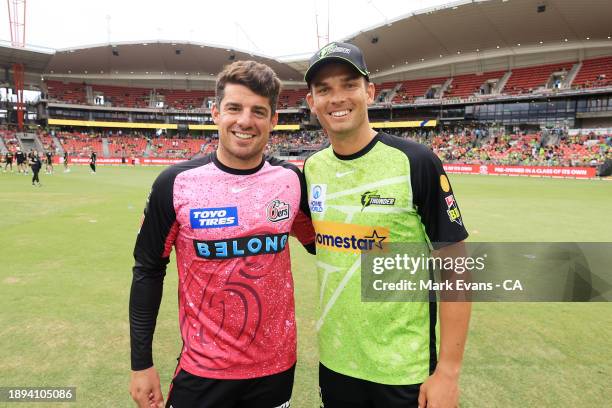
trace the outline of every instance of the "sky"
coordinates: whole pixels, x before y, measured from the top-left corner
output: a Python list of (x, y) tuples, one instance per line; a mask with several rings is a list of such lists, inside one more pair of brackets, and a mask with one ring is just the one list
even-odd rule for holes
[[(201, 1), (173, 0), (167, 1), (147, 0), (26, 0), (26, 44), (57, 49), (112, 42), (165, 40), (186, 41), (226, 46), (274, 57), (309, 54), (317, 50), (317, 19), (320, 32), (324, 37), (327, 32), (329, 14), (329, 41), (336, 41), (360, 31), (411, 12), (448, 3), (453, 0), (284, 0), (272, 0), (256, 1), (249, 0)], [(10, 41), (8, 10), (4, 4), (0, 4), (0, 41)]]

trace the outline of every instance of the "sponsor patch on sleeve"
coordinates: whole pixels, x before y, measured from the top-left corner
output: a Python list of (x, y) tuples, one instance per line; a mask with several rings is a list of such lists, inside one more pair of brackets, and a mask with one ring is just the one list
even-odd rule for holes
[(462, 225), (462, 221), (460, 212), (453, 195), (452, 194), (447, 196), (446, 195), (445, 199), (447, 206), (447, 213), (451, 222), (455, 222), (460, 225)]
[(446, 175), (442, 174), (440, 177), (440, 185), (442, 190), (446, 193), (448, 193), (450, 190), (450, 184), (448, 179)]
[(311, 212), (316, 213), (320, 213), (324, 212), (325, 201), (326, 197), (326, 190), (327, 184), (313, 184), (310, 189), (309, 200), (309, 205)]

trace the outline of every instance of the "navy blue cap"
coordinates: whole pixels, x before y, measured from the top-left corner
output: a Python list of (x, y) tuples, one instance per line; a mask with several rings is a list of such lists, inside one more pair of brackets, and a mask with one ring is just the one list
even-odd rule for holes
[(313, 55), (309, 61), (309, 65), (304, 78), (307, 84), (310, 86), (310, 82), (319, 68), (327, 62), (332, 61), (344, 62), (348, 64), (362, 75), (369, 81), (369, 72), (367, 69), (363, 55), (360, 49), (353, 44), (337, 42), (332, 42), (322, 48)]

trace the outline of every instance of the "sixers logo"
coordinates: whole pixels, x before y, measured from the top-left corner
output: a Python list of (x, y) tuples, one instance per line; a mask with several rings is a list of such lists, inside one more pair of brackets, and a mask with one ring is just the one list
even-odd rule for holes
[(272, 222), (276, 222), (288, 219), (290, 214), (290, 208), (289, 204), (277, 199), (278, 200), (274, 200), (267, 205), (266, 210), (267, 219)]

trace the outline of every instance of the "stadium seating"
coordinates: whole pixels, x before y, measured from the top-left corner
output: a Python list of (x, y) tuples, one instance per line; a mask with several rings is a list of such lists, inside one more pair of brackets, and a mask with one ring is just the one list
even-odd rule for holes
[(393, 98), (393, 103), (409, 103), (420, 97), (425, 97), (428, 90), (434, 85), (443, 85), (447, 79), (446, 77), (440, 77), (436, 78), (426, 78), (414, 80), (409, 80), (403, 81), (401, 87)]
[(190, 158), (201, 152), (202, 150), (208, 142), (206, 139), (178, 138), (155, 138), (151, 140), (151, 154), (153, 157), (176, 158)]
[(72, 104), (87, 104), (84, 84), (78, 83), (64, 83), (60, 81), (55, 81), (49, 80), (47, 83), (47, 91), (50, 99)]
[(56, 151), (56, 147), (51, 136), (51, 135), (45, 132), (38, 132), (37, 135), (43, 145), (44, 151), (49, 151), (54, 152)]
[(604, 57), (584, 61), (580, 70), (573, 81), (573, 87), (578, 88), (592, 88), (597, 87), (612, 86), (612, 57)]
[(390, 82), (386, 82), (377, 84), (373, 84), (375, 85), (375, 94), (376, 98), (375, 101), (378, 102), (383, 102), (385, 101), (381, 99), (387, 99), (387, 95), (384, 95), (383, 92), (390, 91), (394, 89), (397, 85), (401, 83), (400, 81), (394, 81)]
[(612, 137), (591, 135), (562, 137), (557, 143), (550, 144), (543, 141), (541, 133), (537, 133), (521, 135), (499, 135), (478, 139), (471, 133), (454, 134), (445, 132), (431, 137), (425, 137), (405, 132), (402, 137), (415, 139), (420, 142), (430, 146), (443, 162), (450, 163), (520, 165), (567, 166), (594, 166), (602, 164), (606, 158), (612, 156)]
[(282, 90), (279, 99), (279, 108), (285, 108), (298, 107), (305, 103), (305, 99), (308, 92), (308, 88), (302, 88), (300, 89), (288, 89)]
[[(204, 90), (156, 89), (102, 85), (91, 85), (93, 94), (103, 93), (105, 101), (116, 107), (146, 108), (151, 106), (151, 98), (164, 101), (164, 107), (185, 110), (204, 108), (206, 100), (215, 96), (214, 90)], [(509, 79), (501, 93), (509, 95), (518, 95), (531, 93), (545, 86), (553, 73), (563, 71), (570, 72), (575, 62), (565, 62), (512, 69)], [(394, 89), (400, 85), (391, 103), (411, 103), (420, 98), (433, 97), (433, 94), (426, 95), (433, 85), (442, 85), (447, 81), (448, 77), (436, 77), (411, 80), (383, 82), (375, 85), (377, 102), (384, 102), (380, 98), (382, 92)], [(612, 86), (612, 57), (602, 57), (585, 60), (572, 85), (575, 88), (587, 88)], [(500, 79), (507, 71), (500, 70), (476, 74), (468, 74), (455, 76), (443, 96), (447, 98), (465, 98), (479, 93), (480, 86), (490, 79)], [(49, 99), (75, 104), (86, 104), (85, 83), (67, 83), (49, 80), (47, 84)], [(279, 108), (293, 108), (303, 106), (308, 88), (284, 89), (279, 96)]]
[(267, 147), (267, 154), (274, 155), (299, 155), (304, 152), (315, 151), (321, 148), (326, 139), (326, 137), (322, 131), (300, 131), (298, 132), (274, 132), (270, 137)]
[(214, 98), (216, 92), (212, 90), (202, 91), (204, 90), (179, 90), (157, 89), (156, 94), (164, 97), (165, 106), (171, 108), (185, 110), (202, 108), (206, 99), (209, 98)]
[(65, 151), (66, 151), (73, 157), (89, 157), (92, 151), (95, 151), (97, 155), (101, 157), (103, 152), (101, 135), (90, 135), (85, 133), (73, 132), (61, 132), (57, 135)]
[(555, 72), (564, 71), (569, 72), (574, 64), (573, 62), (552, 64), (513, 69), (510, 77), (503, 90), (503, 93), (512, 95), (516, 95), (530, 93), (541, 87), (545, 86), (551, 75)]
[(8, 130), (0, 129), (0, 138), (3, 141), (6, 148), (14, 152), (19, 145), (14, 131)]
[(110, 156), (117, 157), (142, 156), (146, 150), (147, 144), (147, 138), (141, 135), (141, 136), (128, 137), (122, 136), (112, 136), (107, 138)]
[(92, 90), (94, 94), (98, 93), (102, 93), (104, 96), (105, 103), (109, 102), (113, 106), (129, 107), (136, 108), (134, 107), (144, 108), (149, 107), (149, 99), (151, 90), (147, 88), (127, 87), (104, 85), (92, 85)]
[[(440, 132), (424, 135), (414, 131), (388, 130), (404, 138), (414, 139), (429, 146), (445, 163), (545, 165), (562, 166), (592, 166), (599, 165), (612, 156), (612, 135), (597, 136), (592, 134), (587, 135), (544, 138), (541, 133), (518, 134), (490, 136), (482, 134), (479, 138), (474, 131), (466, 130), (459, 133)], [(160, 158), (171, 158), (188, 159), (198, 154), (206, 154), (215, 150), (219, 139), (199, 138), (188, 135), (183, 138), (154, 137), (149, 139), (143, 134), (128, 135), (114, 134), (106, 135), (75, 132), (61, 132), (56, 135), (67, 152), (74, 157), (89, 157), (92, 151), (103, 157), (103, 136), (107, 139), (110, 157), (141, 157), (146, 156)], [(271, 135), (267, 148), (267, 153), (272, 155), (293, 156), (302, 156), (319, 149), (326, 143), (326, 137), (322, 131), (301, 131), (297, 132), (275, 132)], [(0, 137), (13, 152), (18, 144), (14, 132), (0, 129)], [(41, 131), (38, 136), (45, 145), (52, 145), (51, 135)]]
[(487, 72), (480, 74), (470, 74), (455, 76), (452, 81), (451, 84), (444, 94), (444, 97), (465, 98), (479, 93), (481, 85), (482, 85), (487, 81), (491, 79), (500, 79), (505, 73), (505, 71), (495, 71), (491, 72)]

